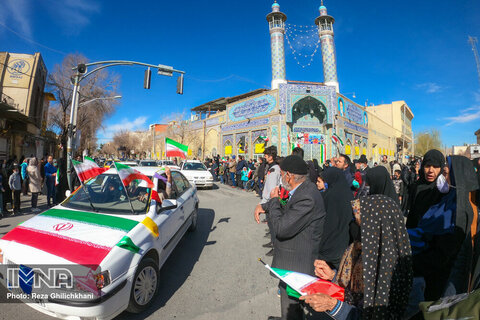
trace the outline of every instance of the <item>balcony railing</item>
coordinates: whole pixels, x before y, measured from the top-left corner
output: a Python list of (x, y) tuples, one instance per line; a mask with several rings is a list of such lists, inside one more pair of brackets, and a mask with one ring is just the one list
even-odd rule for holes
[(16, 104), (14, 99), (7, 95), (3, 93), (2, 93), (0, 98), (0, 102), (8, 105), (16, 109), (18, 109), (18, 104)]

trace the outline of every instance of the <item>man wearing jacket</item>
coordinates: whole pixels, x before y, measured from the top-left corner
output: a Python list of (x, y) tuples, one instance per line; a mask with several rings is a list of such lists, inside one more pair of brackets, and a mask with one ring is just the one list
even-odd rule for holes
[(236, 166), (236, 178), (237, 186), (241, 188), (242, 188), (242, 179), (241, 181), (242, 171), (244, 167), (247, 167), (248, 169), (247, 163), (244, 159), (244, 156), (240, 155), (238, 156), (239, 160)]
[(57, 169), (53, 164), (53, 158), (52, 156), (48, 156), (48, 158), (47, 162), (44, 167), (46, 180), (47, 192), (47, 205), (50, 207), (56, 203), (55, 196), (55, 181), (56, 177)]
[[(314, 276), (314, 260), (318, 258), (318, 254), (325, 216), (325, 209), (322, 196), (313, 183), (308, 179), (308, 165), (297, 155), (292, 155), (285, 158), (280, 165), (282, 186), (290, 192), (286, 204), (282, 205), (279, 199), (280, 193), (279, 187), (275, 187), (271, 192), (269, 202), (261, 206), (268, 212), (268, 225), (274, 235), (274, 251), (272, 267), (304, 273)], [(303, 308), (298, 299), (287, 296), (285, 283), (280, 282), (281, 308), (281, 317), (269, 317), (269, 320), (286, 319), (290, 320), (303, 319), (304, 313)]]

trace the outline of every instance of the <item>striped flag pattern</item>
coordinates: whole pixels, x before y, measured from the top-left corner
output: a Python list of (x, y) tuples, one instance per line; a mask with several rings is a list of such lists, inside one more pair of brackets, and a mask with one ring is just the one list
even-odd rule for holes
[(135, 252), (135, 246), (132, 241), (124, 237), (140, 222), (124, 218), (96, 213), (58, 209), (51, 209), (41, 214), (24, 222), (5, 235), (2, 239), (26, 245), (65, 259), (74, 263), (87, 266), (100, 264), (114, 246), (118, 246)]

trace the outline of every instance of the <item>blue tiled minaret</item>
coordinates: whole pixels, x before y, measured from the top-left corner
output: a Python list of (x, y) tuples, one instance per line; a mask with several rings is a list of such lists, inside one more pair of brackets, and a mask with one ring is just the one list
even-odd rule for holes
[(325, 85), (331, 86), (335, 86), (338, 94), (339, 90), (339, 85), (337, 77), (336, 60), (333, 26), (335, 19), (327, 14), (327, 8), (323, 4), (323, 0), (319, 9), (320, 13), (320, 16), (316, 18), (315, 23), (318, 27), (321, 44), (323, 63), (324, 81)]
[(267, 20), (269, 24), (269, 28), (271, 37), (271, 49), (272, 71), (272, 83), (271, 85), (272, 89), (278, 89), (280, 83), (286, 83), (285, 60), (284, 40), (285, 28), (285, 22), (287, 17), (284, 13), (280, 12), (280, 5), (275, 1), (272, 7), (272, 12), (267, 15)]

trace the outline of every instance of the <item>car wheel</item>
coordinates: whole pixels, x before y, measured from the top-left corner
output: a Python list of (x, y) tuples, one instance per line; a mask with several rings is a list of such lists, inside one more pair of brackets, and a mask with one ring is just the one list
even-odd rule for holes
[(126, 311), (133, 313), (139, 313), (147, 309), (153, 302), (158, 291), (159, 281), (159, 275), (158, 264), (151, 258), (144, 258), (140, 263), (135, 273), (132, 286), (129, 305)]
[(192, 213), (192, 221), (190, 226), (188, 230), (188, 231), (192, 232), (196, 230), (197, 225), (198, 213), (198, 208), (197, 205)]

